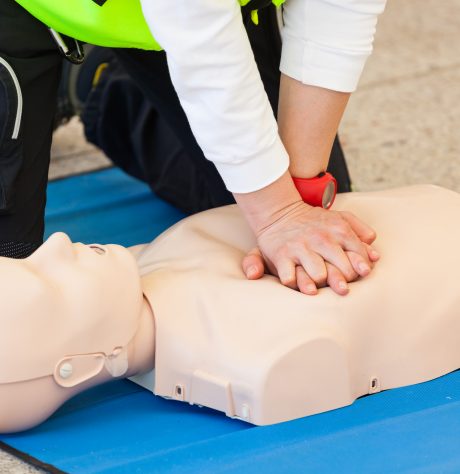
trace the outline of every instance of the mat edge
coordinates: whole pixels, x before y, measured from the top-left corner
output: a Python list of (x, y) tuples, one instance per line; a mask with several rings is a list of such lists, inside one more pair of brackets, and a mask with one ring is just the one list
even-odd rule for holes
[(37, 468), (50, 474), (69, 474), (61, 470), (50, 464), (45, 463), (34, 457), (28, 454), (13, 447), (2, 441), (0, 441), (0, 449), (9, 454), (31, 466)]

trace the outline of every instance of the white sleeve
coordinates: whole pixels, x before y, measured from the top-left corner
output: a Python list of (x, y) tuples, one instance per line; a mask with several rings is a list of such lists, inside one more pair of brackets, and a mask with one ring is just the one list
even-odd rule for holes
[(367, 58), (371, 54), (378, 14), (384, 10), (386, 0), (287, 0), (284, 9), (283, 48), (280, 68), (283, 73), (304, 83), (342, 92), (353, 92), (356, 88)]
[(192, 130), (207, 159), (213, 161), (230, 192), (244, 193), (258, 190), (270, 184), (280, 177), (288, 168), (289, 158), (278, 134), (277, 125), (261, 80), (241, 17), (241, 8), (236, 0), (141, 0), (144, 15), (155, 38), (166, 51), (172, 81), (189, 121)]

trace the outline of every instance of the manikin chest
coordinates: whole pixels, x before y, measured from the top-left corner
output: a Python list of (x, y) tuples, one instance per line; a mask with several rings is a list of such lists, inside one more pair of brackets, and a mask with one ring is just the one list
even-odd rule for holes
[[(338, 203), (374, 225), (379, 237), (376, 247), (383, 257), (370, 277), (351, 285), (350, 295), (343, 298), (324, 288), (317, 297), (308, 297), (281, 286), (272, 276), (253, 282), (245, 281), (240, 268), (240, 258), (253, 242), (236, 208), (228, 207), (194, 216), (173, 229), (148, 249), (141, 258), (144, 288), (154, 310), (157, 328), (155, 393), (162, 396), (214, 408), (256, 424), (271, 424), (347, 405), (360, 396), (386, 389), (426, 381), (460, 367), (460, 324), (458, 283), (453, 272), (460, 262), (460, 252), (451, 252), (460, 238), (459, 224), (452, 225), (444, 247), (438, 245), (452, 211), (460, 212), (459, 195), (431, 187), (421, 187), (391, 192), (349, 196)], [(447, 200), (449, 209), (444, 213), (435, 212), (436, 204)], [(398, 213), (392, 213), (394, 203), (398, 203)], [(429, 227), (426, 221), (427, 212), (432, 217)]]

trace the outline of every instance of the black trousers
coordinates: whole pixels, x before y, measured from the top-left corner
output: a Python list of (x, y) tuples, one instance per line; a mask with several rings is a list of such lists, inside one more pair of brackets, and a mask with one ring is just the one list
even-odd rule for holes
[[(46, 28), (32, 17), (13, 0), (1, 0), (0, 5), (0, 195), (0, 255), (15, 257), (25, 257), (42, 243), (44, 228), (44, 212), (46, 200), (46, 189), (55, 106), (61, 67), (61, 59)], [(13, 134), (15, 126), (19, 127), (17, 134)]]
[[(25, 257), (42, 243), (44, 228), (44, 215), (51, 140), (62, 61), (46, 28), (13, 0), (0, 0), (0, 256)], [(205, 159), (191, 131), (170, 80), (164, 53), (147, 52), (132, 50), (114, 50), (122, 69), (133, 85), (128, 94), (123, 86), (127, 80), (112, 83), (115, 100), (104, 104), (101, 97), (107, 90), (96, 91), (85, 114), (89, 139), (100, 145), (114, 162), (130, 173), (148, 182), (159, 195), (183, 209), (191, 212), (233, 202), (213, 164)], [(268, 95), (275, 111), (278, 98), (280, 41), (273, 30), (273, 17), (268, 9), (261, 16), (261, 28), (256, 28), (248, 24), (248, 32)], [(349, 190), (349, 179), (340, 145), (336, 139), (331, 159), (332, 170), (338, 178), (342, 192)], [(91, 117), (100, 118), (101, 112), (112, 119), (91, 123)]]

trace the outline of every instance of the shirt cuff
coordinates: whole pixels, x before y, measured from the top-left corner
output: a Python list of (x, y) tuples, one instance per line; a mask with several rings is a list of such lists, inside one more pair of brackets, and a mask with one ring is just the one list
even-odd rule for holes
[(284, 74), (306, 84), (341, 92), (352, 92), (356, 90), (361, 75), (366, 61), (371, 52), (355, 52), (331, 49), (314, 43), (310, 41), (302, 41), (285, 35), (283, 39), (283, 45), (280, 69)]
[(281, 177), (287, 170), (289, 166), (289, 157), (287, 152), (278, 135), (269, 148), (242, 161), (236, 162), (214, 162), (214, 163), (228, 190), (233, 193), (247, 193), (257, 191), (271, 184)]

